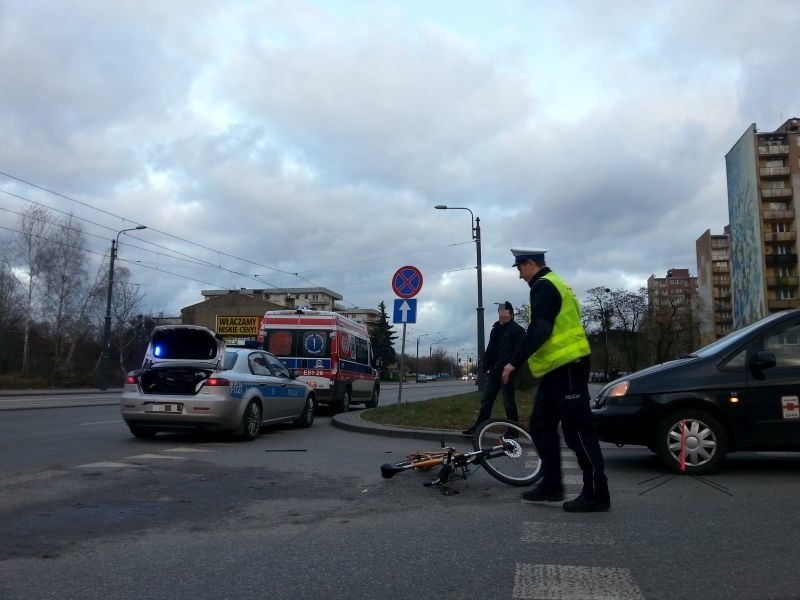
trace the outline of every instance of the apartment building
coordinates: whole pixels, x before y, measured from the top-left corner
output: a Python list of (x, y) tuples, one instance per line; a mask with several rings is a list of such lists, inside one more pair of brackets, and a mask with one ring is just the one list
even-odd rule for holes
[(724, 336), (732, 330), (733, 323), (731, 293), (730, 238), (730, 226), (725, 226), (722, 234), (711, 234), (710, 230), (706, 230), (696, 241), (697, 273), (697, 292), (701, 308), (706, 314), (699, 324), (701, 345), (705, 345)]
[(726, 167), (730, 224), (730, 248), (733, 327), (737, 329), (769, 314), (790, 308), (800, 307), (798, 275), (797, 226), (794, 191), (800, 184), (800, 118), (791, 118), (773, 132), (759, 132), (753, 122), (726, 155)]

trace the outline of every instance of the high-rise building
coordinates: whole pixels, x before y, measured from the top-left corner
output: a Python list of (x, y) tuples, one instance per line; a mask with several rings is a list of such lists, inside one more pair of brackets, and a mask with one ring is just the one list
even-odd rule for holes
[(700, 345), (699, 324), (703, 317), (698, 310), (697, 277), (691, 276), (688, 269), (673, 268), (667, 272), (666, 277), (658, 278), (653, 275), (647, 280), (648, 300), (648, 314), (646, 326), (649, 342), (654, 352), (651, 360), (658, 363), (675, 358), (677, 355), (695, 350)]
[(797, 220), (793, 190), (800, 185), (800, 118), (791, 118), (773, 132), (759, 132), (753, 122), (726, 155), (726, 165), (730, 227), (731, 284), (733, 311), (733, 327), (737, 329), (774, 312), (800, 306), (798, 287)]
[(732, 330), (731, 273), (729, 248), (730, 226), (725, 226), (723, 234), (711, 234), (710, 230), (706, 230), (696, 241), (697, 271), (697, 286), (701, 309), (706, 313), (706, 318), (700, 321), (700, 343), (705, 345), (727, 334)]

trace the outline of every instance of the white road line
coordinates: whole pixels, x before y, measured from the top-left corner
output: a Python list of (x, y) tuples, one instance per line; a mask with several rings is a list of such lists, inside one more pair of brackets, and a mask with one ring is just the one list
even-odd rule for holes
[(124, 421), (121, 419), (116, 419), (118, 420), (114, 420), (95, 422), (91, 422), (81, 423), (80, 425), (82, 426), (99, 425), (103, 424), (120, 423)]
[(595, 523), (589, 524), (542, 522), (524, 522), (521, 541), (527, 543), (578, 544), (591, 544), (614, 545), (614, 539), (610, 530), (604, 525)]
[(513, 598), (544, 600), (645, 600), (629, 569), (562, 565), (523, 564), (517, 563), (516, 567)]
[(77, 465), (76, 468), (143, 468), (143, 465), (107, 461), (105, 462), (98, 462), (85, 464), (81, 465)]
[(37, 473), (12, 477), (6, 479), (0, 480), (0, 486), (2, 486), (38, 481), (61, 475), (69, 474), (69, 471), (57, 470), (48, 470)]
[(142, 455), (129, 456), (125, 458), (130, 460), (137, 459), (156, 459), (179, 460), (186, 460), (186, 457), (172, 456), (168, 456), (156, 454), (140, 454)]

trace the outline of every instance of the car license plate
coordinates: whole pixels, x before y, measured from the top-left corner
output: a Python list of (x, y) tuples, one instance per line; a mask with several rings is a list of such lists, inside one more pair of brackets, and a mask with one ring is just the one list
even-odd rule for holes
[(150, 404), (145, 407), (146, 412), (153, 412), (176, 413), (180, 413), (182, 410), (182, 404), (178, 403), (166, 403), (162, 404)]

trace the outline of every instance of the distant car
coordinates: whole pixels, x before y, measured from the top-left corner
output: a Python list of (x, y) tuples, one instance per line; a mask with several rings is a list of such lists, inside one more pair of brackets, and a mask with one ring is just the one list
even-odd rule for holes
[(593, 405), (593, 416), (600, 439), (605, 442), (646, 446), (657, 454), (670, 469), (680, 471), (683, 463), (686, 473), (708, 473), (719, 467), (728, 452), (738, 450), (775, 451), (800, 451), (800, 308), (774, 314), (735, 332), (689, 355), (627, 375), (608, 384), (601, 389)]
[(429, 380), (428, 376), (424, 374), (418, 374), (416, 379), (417, 383), (426, 382), (430, 381)]
[(161, 431), (186, 431), (195, 430), (228, 431), (245, 440), (255, 439), (265, 424), (290, 422), (299, 427), (311, 427), (315, 416), (316, 402), (313, 389), (290, 372), (276, 356), (262, 350), (249, 348), (226, 348), (226, 343), (211, 330), (204, 327), (182, 325), (156, 327), (151, 336), (142, 367), (127, 375), (121, 400), (121, 414), (132, 434), (138, 437), (151, 438)]

